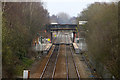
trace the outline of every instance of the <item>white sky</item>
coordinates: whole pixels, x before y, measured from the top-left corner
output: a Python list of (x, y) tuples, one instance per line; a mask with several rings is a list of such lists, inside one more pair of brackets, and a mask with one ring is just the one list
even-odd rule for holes
[(77, 16), (83, 9), (87, 8), (88, 5), (95, 2), (114, 2), (112, 1), (116, 2), (118, 0), (114, 1), (116, 0), (41, 0), (44, 2), (45, 8), (47, 8), (49, 13), (51, 14), (49, 15), (58, 14), (60, 12), (64, 12), (68, 14), (72, 17), (73, 16)]
[(50, 15), (57, 14), (61, 12), (64, 12), (68, 14), (72, 17), (75, 16), (76, 18), (78, 14), (82, 11), (84, 10), (82, 9), (88, 8), (86, 7), (92, 3), (97, 2), (116, 2), (120, 1), (120, 0), (0, 0), (0, 1), (5, 2), (39, 2), (40, 1), (44, 2), (44, 7), (48, 9), (48, 13), (49, 11)]

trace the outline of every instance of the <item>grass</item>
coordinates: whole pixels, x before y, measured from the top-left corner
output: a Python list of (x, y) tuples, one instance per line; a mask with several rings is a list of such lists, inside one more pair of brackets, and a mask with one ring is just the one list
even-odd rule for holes
[(22, 61), (22, 65), (16, 65), (16, 74), (20, 76), (24, 75), (23, 74), (23, 70), (28, 69), (34, 61), (34, 60), (24, 57), (23, 57)]
[(31, 59), (24, 57), (23, 57), (22, 61), (25, 68), (28, 68), (34, 61)]

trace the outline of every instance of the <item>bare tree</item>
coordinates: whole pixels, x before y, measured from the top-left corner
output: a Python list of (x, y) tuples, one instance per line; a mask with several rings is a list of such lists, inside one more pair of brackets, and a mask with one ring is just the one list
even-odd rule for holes
[(62, 12), (57, 14), (58, 18), (58, 23), (62, 24), (69, 23), (70, 23), (70, 18), (69, 14)]

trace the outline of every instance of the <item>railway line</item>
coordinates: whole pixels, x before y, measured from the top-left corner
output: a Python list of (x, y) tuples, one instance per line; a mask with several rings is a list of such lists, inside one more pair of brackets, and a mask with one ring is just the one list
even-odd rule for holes
[(51, 79), (56, 78), (66, 78), (68, 80), (70, 78), (75, 78), (80, 80), (80, 76), (75, 62), (74, 59), (72, 48), (71, 49), (70, 45), (66, 45), (62, 44), (64, 45), (55, 45), (55, 47), (46, 64), (42, 73), (40, 77), (41, 79), (48, 78), (53, 78)]
[(55, 70), (56, 62), (57, 62), (57, 58), (59, 54), (59, 47), (60, 49), (59, 45), (56, 45), (54, 50), (50, 56), (47, 62), (41, 75), (40, 78), (53, 78)]
[[(68, 80), (70, 78), (75, 78), (80, 79), (80, 77), (76, 64), (74, 58), (73, 53), (72, 49), (73, 50), (70, 44), (68, 44), (72, 42), (71, 41), (69, 35), (58, 35), (60, 36), (56, 38), (55, 43), (59, 43), (57, 44), (56, 44), (54, 49), (50, 56), (49, 57), (49, 58), (43, 70), (41, 76), (40, 74), (40, 79), (50, 78), (54, 79), (52, 78), (66, 78)], [(61, 43), (67, 43), (65, 44), (59, 44)]]
[(43, 60), (41, 65), (42, 65), (39, 70), (41, 72), (37, 72), (39, 73), (39, 76), (37, 76), (41, 79), (50, 79), (48, 78), (53, 79), (60, 78), (70, 80), (68, 79), (73, 79), (73, 78), (78, 80), (78, 79), (80, 80), (82, 78), (89, 78), (90, 75), (91, 77), (91, 72), (88, 72), (88, 70), (86, 64), (84, 64), (84, 62), (79, 59), (82, 59), (78, 57), (81, 57), (77, 54), (74, 53), (80, 53), (77, 49), (76, 45), (73, 45), (76, 43), (73, 43), (71, 37), (70, 33), (66, 32), (60, 32), (56, 34), (53, 34), (57, 36), (53, 37), (52, 44), (52, 48), (51, 50), (44, 60)]
[[(38, 75), (38, 78), (43, 79), (68, 79), (66, 80), (73, 79), (78, 79), (76, 80), (80, 79), (79, 80), (82, 78), (89, 78), (89, 77), (91, 74), (92, 73), (85, 70), (89, 70), (88, 69), (86, 65), (83, 61), (80, 61), (81, 58), (78, 57), (81, 57), (77, 54), (75, 54), (75, 52), (73, 48), (73, 45), (68, 43), (71, 43), (71, 40), (69, 35), (61, 35), (63, 34), (59, 35), (54, 41), (58, 44), (54, 44), (53, 43), (52, 48), (48, 54), (42, 62), (38, 71), (35, 71), (38, 73), (36, 73), (32, 76), (37, 75)], [(66, 44), (61, 44), (60, 42), (64, 42)]]
[(67, 58), (66, 62), (68, 63), (65, 63), (69, 66), (67, 66), (68, 72), (68, 78), (78, 78), (80, 80), (80, 75), (75, 62), (74, 59), (72, 48), (68, 45), (66, 45), (66, 60)]
[(62, 33), (60, 34), (55, 38), (54, 37), (53, 44), (72, 44), (72, 39), (71, 41), (70, 35), (66, 35)]

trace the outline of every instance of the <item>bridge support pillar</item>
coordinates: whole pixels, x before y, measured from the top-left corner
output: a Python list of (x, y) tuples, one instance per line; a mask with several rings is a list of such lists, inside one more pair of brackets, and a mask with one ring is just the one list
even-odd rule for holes
[(73, 32), (73, 43), (75, 39), (75, 32)]
[(52, 31), (51, 33), (51, 44), (52, 42)]

